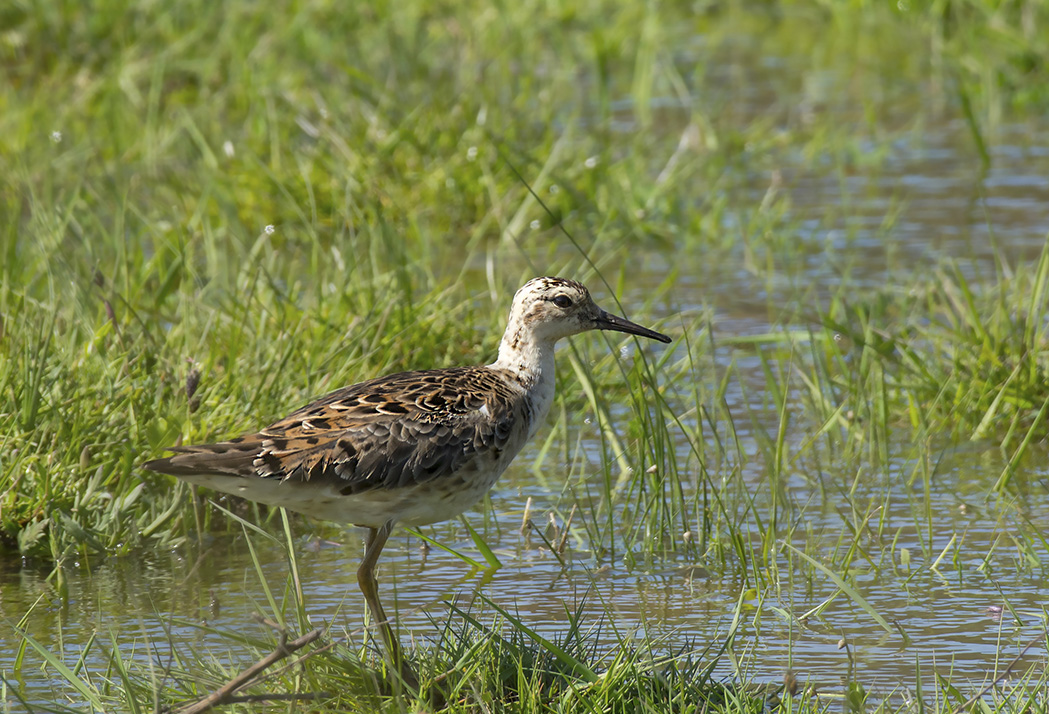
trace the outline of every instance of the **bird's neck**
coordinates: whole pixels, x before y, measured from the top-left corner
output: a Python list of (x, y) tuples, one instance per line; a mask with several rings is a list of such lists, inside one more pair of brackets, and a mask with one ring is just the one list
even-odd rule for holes
[(537, 340), (528, 331), (508, 329), (502, 338), (497, 359), (489, 367), (507, 371), (526, 389), (530, 391), (540, 385), (553, 384), (555, 367), (554, 362), (554, 343), (551, 341)]
[(532, 437), (544, 421), (553, 401), (556, 386), (553, 342), (544, 343), (533, 340), (518, 339), (508, 332), (503, 338), (497, 360), (488, 367), (505, 371), (521, 386), (529, 417), (528, 440)]

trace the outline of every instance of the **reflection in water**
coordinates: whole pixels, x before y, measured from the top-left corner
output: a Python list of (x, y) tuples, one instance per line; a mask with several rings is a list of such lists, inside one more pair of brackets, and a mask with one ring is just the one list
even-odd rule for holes
[[(1043, 572), (1033, 571), (1010, 543), (1018, 504), (1006, 501), (967, 505), (961, 493), (987, 493), (1002, 465), (993, 462), (974, 472), (959, 459), (938, 478), (928, 496), (910, 490), (903, 479), (892, 487), (897, 495), (873, 508), (863, 556), (852, 560), (850, 585), (893, 627), (888, 632), (824, 575), (781, 548), (776, 556), (780, 581), (764, 583), (745, 597), (735, 638), (715, 672), (777, 682), (787, 670), (825, 689), (837, 689), (852, 668), (871, 690), (885, 694), (915, 685), (916, 662), (925, 676), (951, 673), (954, 683), (982, 682), (1040, 631), (1046, 587)], [(384, 595), (400, 612), (402, 636), (424, 646), (436, 636), (433, 623), (450, 617), (447, 600), (466, 606), (477, 593), (510, 611), (553, 640), (564, 630), (565, 610), (585, 612), (583, 624), (602, 633), (602, 645), (612, 651), (620, 640), (644, 634), (665, 642), (669, 652), (691, 641), (702, 647), (728, 636), (738, 600), (754, 583), (741, 581), (738, 568), (723, 574), (679, 556), (628, 566), (622, 554), (616, 562), (601, 561), (585, 550), (585, 532), (573, 532), (567, 540), (566, 571), (536, 535), (519, 532), (527, 494), (536, 492), (535, 478), (521, 467), (511, 469), (493, 497), (485, 537), (505, 566), (488, 574), (471, 571), (462, 560), (402, 532), (392, 540), (380, 573)], [(206, 623), (221, 632), (260, 628), (250, 617), (269, 608), (242, 536), (230, 536), (179, 552), (109, 561), (88, 573), (86, 568), (70, 573), (70, 597), (64, 605), (41, 573), (25, 570), (8, 573), (3, 589), (2, 615), (11, 621), (35, 605), (28, 631), (44, 642), (67, 642), (67, 660), (95, 633), (112, 633), (128, 646), (143, 639), (216, 655), (246, 666), (251, 654), (232, 651), (229, 641), (194, 625)], [(358, 531), (298, 521), (297, 558), (311, 620), (360, 637), (365, 611), (354, 577), (362, 546)], [(851, 510), (834, 504), (879, 499), (880, 485), (834, 494), (833, 474), (820, 486), (799, 478), (791, 480), (792, 519), (807, 523), (796, 532), (794, 545), (802, 550), (811, 538), (824, 545), (814, 550), (833, 569), (851, 541)], [(281, 543), (252, 534), (267, 584), (277, 594), (285, 591), (289, 569)], [(459, 523), (436, 526), (431, 534), (452, 548), (476, 556), (467, 532)], [(1030, 523), (1049, 523), (1047, 489), (1035, 485), (1021, 510)], [(557, 503), (556, 493), (535, 498), (536, 520)], [(27, 692), (51, 698), (48, 682), (26, 682)], [(499, 618), (484, 602), (474, 602), (475, 613), (490, 622)], [(754, 531), (753, 553), (760, 553), (760, 535)], [(486, 522), (481, 513), (471, 513), (472, 524)], [(825, 502), (815, 494), (826, 488)]]

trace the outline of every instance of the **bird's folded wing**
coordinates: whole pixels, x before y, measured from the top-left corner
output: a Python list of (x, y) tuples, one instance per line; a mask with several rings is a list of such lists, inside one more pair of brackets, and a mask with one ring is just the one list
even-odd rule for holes
[(328, 484), (347, 494), (379, 488), (398, 488), (433, 480), (454, 473), (476, 458), (496, 458), (515, 432), (515, 421), (526, 417), (515, 406), (520, 396), (488, 370), (478, 367), (403, 373), (354, 385), (327, 395), (258, 432), (224, 442), (173, 448), (177, 455), (145, 464), (153, 470), (178, 475), (212, 473)]

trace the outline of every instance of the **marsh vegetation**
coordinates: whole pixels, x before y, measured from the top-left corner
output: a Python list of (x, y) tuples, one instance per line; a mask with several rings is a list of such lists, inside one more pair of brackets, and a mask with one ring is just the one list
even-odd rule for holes
[(61, 2), (0, 8), (0, 533), (0, 688), (4, 711), (151, 711), (203, 697), (290, 638), (324, 627), (323, 637), (244, 692), (288, 711), (415, 711), (411, 697), (389, 696), (353, 576), (362, 548), (356, 531), (194, 491), (138, 467), (166, 446), (248, 432), (334, 388), (396, 370), (488, 362), (495, 353), (513, 290), (534, 274), (563, 274), (587, 282), (603, 305), (675, 336), (668, 349), (612, 337), (578, 337), (559, 354), (558, 393), (549, 422), (480, 508), (463, 519), (391, 538), (379, 574), (419, 673), (447, 689), (450, 711), (590, 712), (795, 711), (1047, 711), (1046, 596), (1049, 592), (1049, 380), (1046, 373), (1049, 206), (1049, 5), (1038, 1), (623, 3), (484, 4), (277, 2)]

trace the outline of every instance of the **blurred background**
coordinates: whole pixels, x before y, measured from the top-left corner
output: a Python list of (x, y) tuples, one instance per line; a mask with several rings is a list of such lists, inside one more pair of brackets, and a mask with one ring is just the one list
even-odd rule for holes
[[(467, 520), (393, 536), (379, 568), (385, 598), (398, 603), (402, 636), (427, 657), (473, 619), (511, 630), (539, 649), (571, 631), (597, 672), (623, 651), (646, 653), (662, 667), (693, 660), (712, 683), (801, 683), (816, 708), (840, 698), (851, 708), (924, 702), (947, 710), (996, 677), (1044, 629), (1049, 559), (1045, 347), (1049, 214), (1049, 5), (1039, 0), (620, 2), (589, 0), (508, 3), (434, 2), (16, 0), (0, 7), (0, 597), (4, 711), (120, 711), (192, 697), (268, 650), (272, 632), (250, 620), (255, 611), (299, 629), (325, 623), (367, 664), (378, 660), (362, 643), (364, 608), (353, 576), (363, 548), (355, 528), (292, 517), (190, 488), (137, 467), (169, 445), (252, 431), (331, 389), (389, 372), (493, 360), (513, 291), (533, 275), (563, 275), (587, 282), (600, 305), (675, 336), (668, 348), (612, 336), (578, 338), (560, 348), (557, 399), (547, 426)], [(1010, 670), (1013, 692), (1044, 690), (1045, 638)]]

